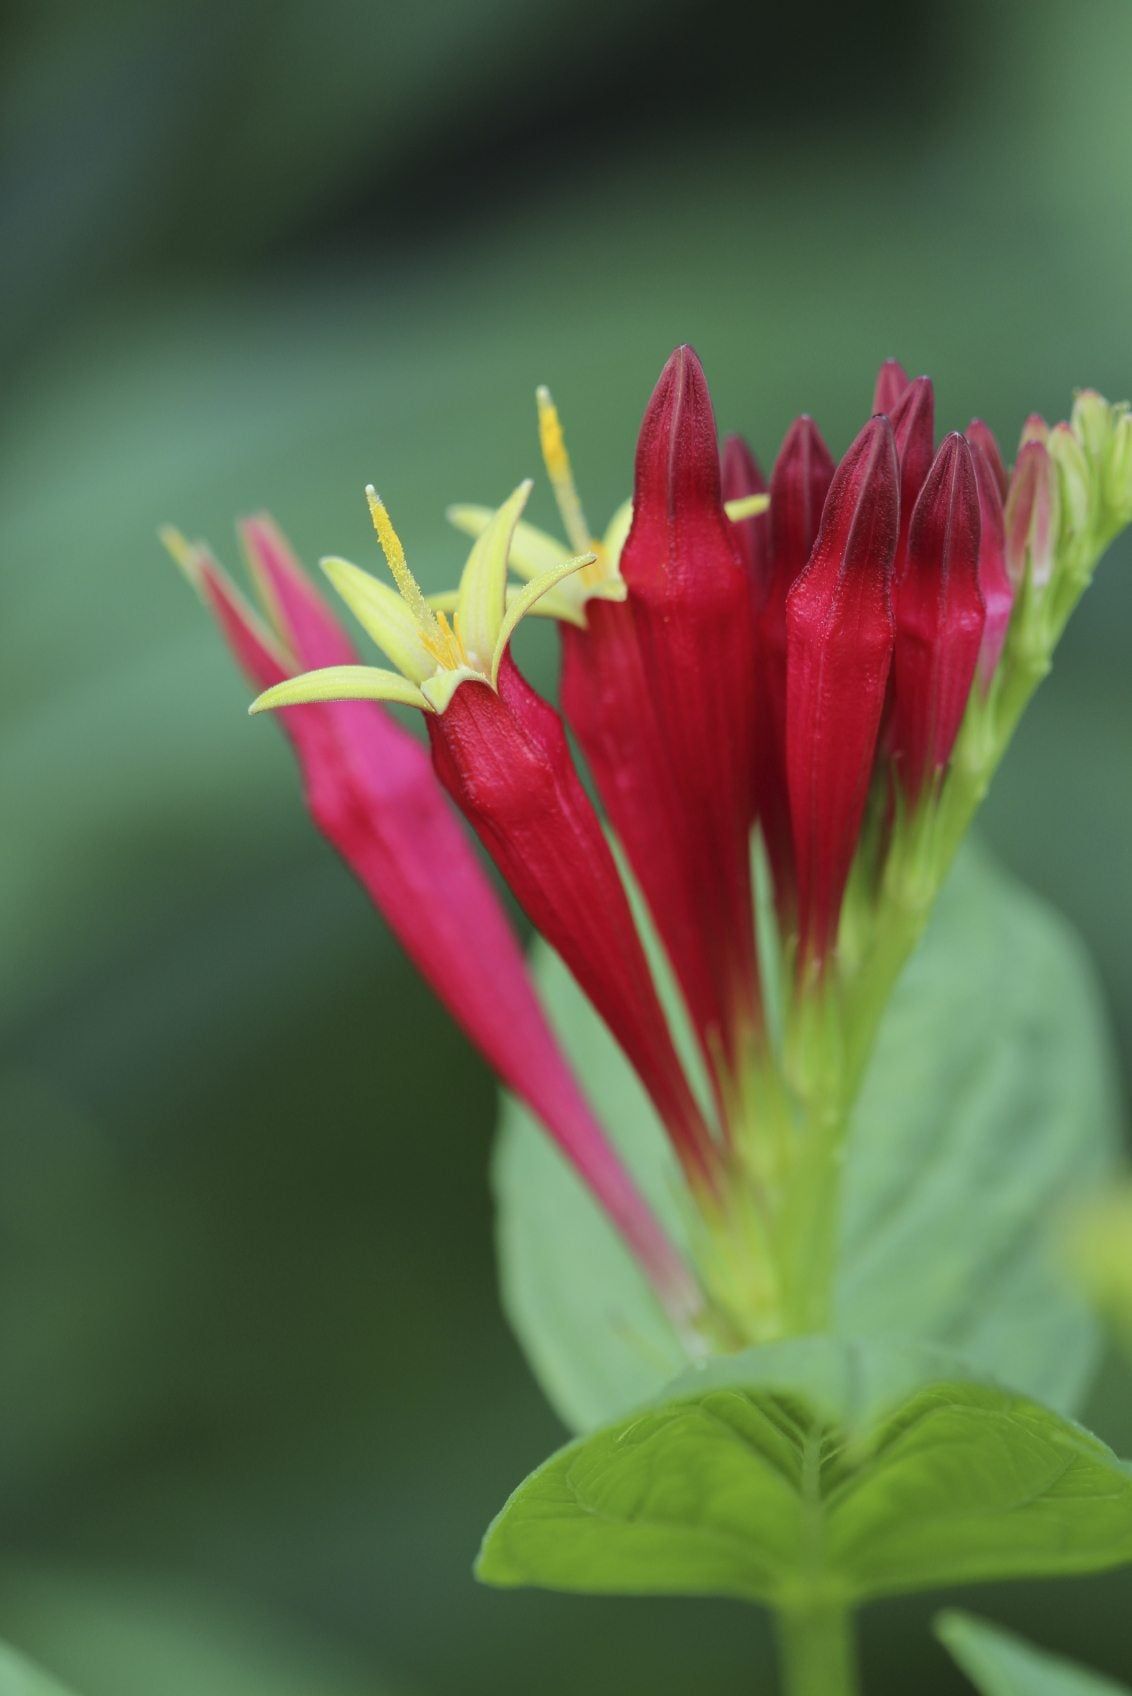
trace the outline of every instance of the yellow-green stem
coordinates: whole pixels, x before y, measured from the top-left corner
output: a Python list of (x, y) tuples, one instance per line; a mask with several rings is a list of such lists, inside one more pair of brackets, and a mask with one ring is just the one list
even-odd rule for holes
[(856, 1696), (859, 1690), (852, 1616), (848, 1607), (838, 1602), (818, 1600), (782, 1609), (778, 1615), (778, 1640), (783, 1696)]

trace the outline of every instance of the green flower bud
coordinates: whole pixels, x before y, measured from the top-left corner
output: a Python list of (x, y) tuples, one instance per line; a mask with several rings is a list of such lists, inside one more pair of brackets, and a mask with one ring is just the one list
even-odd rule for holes
[(1049, 433), (1047, 448), (1058, 474), (1061, 494), (1061, 522), (1063, 531), (1078, 536), (1084, 535), (1094, 526), (1097, 517), (1095, 496), (1097, 480), (1093, 474), (1080, 439), (1069, 423), (1059, 423)]
[(1077, 390), (1071, 415), (1071, 423), (1084, 447), (1090, 463), (1099, 468), (1104, 464), (1112, 432), (1112, 409), (1102, 395), (1092, 389)]
[(1132, 520), (1132, 414), (1124, 407), (1114, 408), (1114, 425), (1107, 460), (1105, 464), (1103, 485), (1105, 502), (1112, 516), (1123, 524)]

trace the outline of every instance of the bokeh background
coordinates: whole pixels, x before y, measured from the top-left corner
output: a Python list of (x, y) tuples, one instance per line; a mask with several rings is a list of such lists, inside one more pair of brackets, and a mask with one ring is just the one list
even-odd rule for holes
[[(468, 1570), (481, 1531), (511, 1486), (561, 1438), (495, 1303), (486, 1171), (493, 1084), (412, 976), (349, 877), (306, 825), (286, 750), (269, 722), (246, 720), (242, 685), (153, 534), (169, 518), (233, 556), (232, 516), (270, 505), (305, 553), (375, 558), (360, 489), (378, 480), (427, 587), (450, 582), (463, 553), (442, 517), (448, 499), (497, 500), (536, 465), (532, 387), (554, 386), (591, 513), (602, 520), (627, 491), (639, 412), (670, 346), (689, 338), (706, 362), (722, 427), (746, 429), (768, 462), (793, 412), (809, 408), (840, 450), (865, 416), (875, 364), (890, 352), (936, 377), (946, 427), (983, 412), (1009, 443), (1031, 407), (1063, 416), (1074, 384), (1132, 389), (1131, 4), (1122, 0), (952, 0), (952, 4), (709, 8), (697, 0), (99, 0), (40, 0), (9, 13), (3, 61), (6, 149), (0, 327), (9, 375), (0, 493), (3, 557), (0, 891), (0, 1631), (89, 1696), (348, 1696), (772, 1689), (763, 1619), (738, 1605), (592, 1601), (481, 1590)], [(1092, 945), (1132, 1076), (1131, 550), (1125, 539), (1087, 599), (987, 807), (985, 832), (1009, 865), (1071, 915)], [(997, 1587), (973, 1605), (1112, 1672), (1132, 1677), (1127, 1575), (1081, 1584)], [(935, 1598), (872, 1611), (864, 1620), (869, 1692), (957, 1692), (961, 1683), (927, 1635)], [(1091, 1415), (1108, 1440), (1132, 1452), (1132, 1376), (1110, 1361)], [(521, 638), (535, 674), (550, 678), (551, 642), (541, 630)]]

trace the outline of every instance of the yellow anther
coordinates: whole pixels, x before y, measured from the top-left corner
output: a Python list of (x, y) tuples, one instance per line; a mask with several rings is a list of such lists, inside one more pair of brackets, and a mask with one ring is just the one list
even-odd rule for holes
[(428, 604), (407, 564), (403, 547), (390, 519), (386, 508), (372, 485), (367, 485), (366, 496), (373, 524), (391, 574), (401, 595), (417, 620), (424, 636), (436, 641), (441, 635), (435, 614)]
[(454, 614), (451, 626), (444, 610), (437, 610), (434, 615), (437, 631), (436, 635), (422, 634), (421, 643), (441, 668), (449, 670), (469, 666), (469, 660), (460, 637), (458, 615)]
[(571, 469), (559, 415), (548, 387), (542, 385), (535, 391), (538, 410), (541, 450), (548, 473), (553, 480), (570, 479)]
[(575, 484), (558, 412), (548, 388), (540, 386), (536, 392), (541, 452), (570, 544), (578, 554), (593, 551), (594, 544)]

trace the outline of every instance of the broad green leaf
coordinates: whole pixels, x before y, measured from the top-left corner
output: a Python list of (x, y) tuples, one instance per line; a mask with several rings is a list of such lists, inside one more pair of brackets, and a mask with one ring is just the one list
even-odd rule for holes
[[(982, 856), (971, 853), (958, 865), (920, 948), (897, 987), (854, 1120), (846, 1174), (837, 1304), (838, 1329), (846, 1335), (922, 1340), (946, 1346), (995, 1376), (1068, 1412), (1075, 1411), (1094, 1362), (1097, 1329), (1083, 1299), (1067, 1284), (1051, 1246), (1065, 1209), (1094, 1186), (1113, 1159), (1117, 1116), (1107, 1035), (1092, 972), (1078, 941), (1061, 919)], [(681, 1365), (681, 1351), (631, 1262), (573, 1175), (521, 1107), (509, 1101), (504, 1108), (495, 1166), (502, 1290), (507, 1310), (547, 1395), (573, 1429), (588, 1429), (655, 1393)], [(678, 1183), (657, 1122), (628, 1066), (560, 964), (547, 950), (535, 948), (535, 974), (564, 1044), (643, 1187), (679, 1234)]]
[(1086, 1573), (1132, 1561), (1132, 1475), (1098, 1439), (1026, 1397), (963, 1377), (963, 1365), (934, 1352), (810, 1337), (773, 1345), (691, 1371), (652, 1404), (563, 1448), (520, 1485), (487, 1533), (477, 1573), (490, 1584), (605, 1593), (715, 1594), (788, 1606), (816, 1597), (847, 1603), (938, 1586), (1026, 1575)]
[(982, 1696), (1130, 1696), (1129, 1687), (1080, 1667), (1029, 1644), (1012, 1634), (971, 1616), (951, 1610), (937, 1619), (936, 1633)]
[(0, 1696), (72, 1696), (54, 1679), (33, 1665), (9, 1646), (0, 1644)]
[(1109, 1030), (1091, 962), (1067, 922), (980, 853), (971, 852), (945, 890), (924, 946), (910, 963), (888, 1014), (855, 1121), (849, 1153), (839, 1301), (840, 1321), (850, 1334), (919, 1335), (952, 1348), (997, 1377), (1070, 1414), (1078, 1411), (1099, 1352), (1099, 1333), (1090, 1306), (1064, 1273), (1060, 1234), (1078, 1199), (1092, 1194), (1114, 1165), (1120, 1141), (1120, 1104)]

